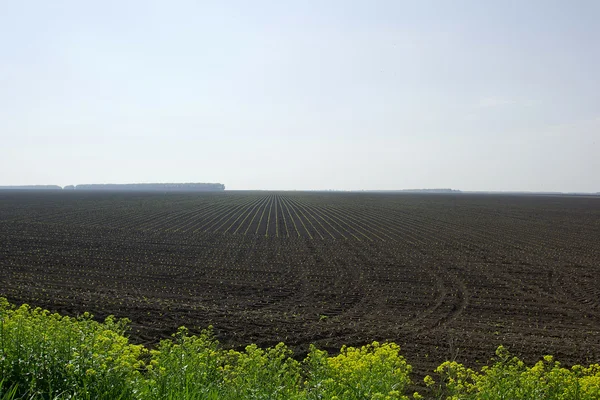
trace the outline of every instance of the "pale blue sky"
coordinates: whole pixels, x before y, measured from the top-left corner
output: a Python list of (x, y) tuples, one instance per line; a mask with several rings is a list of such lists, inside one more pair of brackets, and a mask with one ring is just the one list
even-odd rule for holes
[(256, 1), (0, 1), (0, 185), (159, 182), (222, 182), (230, 189), (390, 189), (446, 187), (471, 190), (600, 191), (600, 1)]

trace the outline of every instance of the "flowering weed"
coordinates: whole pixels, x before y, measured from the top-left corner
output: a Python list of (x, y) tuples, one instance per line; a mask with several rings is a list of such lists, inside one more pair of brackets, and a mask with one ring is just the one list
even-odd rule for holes
[[(290, 350), (282, 343), (266, 350), (250, 344), (243, 352), (222, 349), (209, 328), (198, 335), (190, 335), (186, 328), (180, 328), (171, 339), (162, 341), (157, 349), (149, 351), (142, 346), (130, 344), (126, 336), (128, 321), (109, 317), (103, 322), (94, 321), (89, 313), (76, 318), (65, 317), (25, 305), (16, 308), (0, 297), (0, 400), (29, 399), (65, 399), (214, 400), (221, 399), (308, 400), (409, 399), (405, 392), (410, 382), (411, 367), (401, 355), (399, 346), (393, 343), (374, 343), (360, 347), (343, 347), (338, 355), (333, 356), (313, 346), (303, 363), (294, 360)], [(573, 399), (588, 400), (600, 398), (600, 365), (563, 367), (551, 356), (546, 356), (533, 366), (529, 366), (500, 346), (491, 365), (476, 372), (456, 362), (445, 362), (436, 369), (438, 383), (429, 375), (424, 381), (439, 398), (458, 399)], [(422, 398), (416, 392), (413, 398)]]

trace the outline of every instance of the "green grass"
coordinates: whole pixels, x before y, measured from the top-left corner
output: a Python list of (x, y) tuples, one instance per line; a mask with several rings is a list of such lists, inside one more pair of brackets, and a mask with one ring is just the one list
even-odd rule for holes
[[(338, 355), (332, 356), (312, 346), (306, 359), (301, 362), (294, 360), (289, 349), (282, 343), (264, 350), (252, 344), (242, 352), (223, 349), (214, 337), (210, 328), (197, 335), (191, 335), (182, 327), (168, 340), (163, 340), (155, 351), (129, 342), (126, 336), (128, 321), (109, 317), (103, 322), (94, 321), (89, 313), (73, 319), (25, 305), (16, 308), (0, 297), (0, 400), (27, 399), (288, 399), (344, 399), (406, 399), (420, 395), (406, 393), (410, 380), (411, 367), (400, 354), (400, 348), (394, 343), (374, 343), (359, 348), (343, 347)], [(426, 382), (435, 398), (470, 399), (600, 399), (600, 366), (563, 368), (549, 356), (530, 368), (500, 347), (492, 364), (477, 372), (454, 362), (444, 362)]]

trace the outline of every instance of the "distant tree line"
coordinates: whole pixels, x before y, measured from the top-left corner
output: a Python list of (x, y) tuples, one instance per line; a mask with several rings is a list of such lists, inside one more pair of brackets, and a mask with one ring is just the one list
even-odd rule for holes
[(20, 186), (0, 186), (0, 190), (62, 190), (61, 186), (55, 185), (24, 185)]
[(104, 191), (221, 191), (225, 190), (225, 185), (218, 183), (139, 183), (135, 184), (93, 184), (71, 185), (64, 188), (66, 190)]
[(225, 191), (225, 185), (218, 183), (140, 183), (136, 184), (92, 184), (70, 185), (63, 187), (56, 185), (34, 185), (12, 186), (0, 186), (0, 190), (68, 190), (91, 191)]

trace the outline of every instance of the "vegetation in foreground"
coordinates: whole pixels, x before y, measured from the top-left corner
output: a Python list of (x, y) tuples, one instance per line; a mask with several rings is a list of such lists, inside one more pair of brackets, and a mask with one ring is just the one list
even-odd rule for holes
[[(407, 394), (411, 368), (400, 354), (400, 348), (394, 343), (374, 343), (359, 348), (343, 347), (338, 355), (331, 356), (313, 346), (304, 362), (294, 360), (284, 343), (264, 350), (250, 344), (243, 352), (222, 349), (209, 329), (194, 337), (183, 327), (169, 340), (162, 341), (156, 350), (149, 350), (142, 346), (130, 344), (126, 336), (128, 321), (109, 317), (102, 323), (93, 320), (88, 313), (74, 319), (25, 305), (18, 307), (10, 305), (6, 299), (0, 297), (0, 399), (217, 399), (395, 399), (422, 398), (419, 394)], [(425, 382), (434, 398), (470, 399), (600, 399), (600, 365), (563, 367), (549, 355), (530, 367), (500, 347), (492, 364), (477, 372), (455, 362), (445, 362), (437, 368), (433, 377), (426, 377)]]

